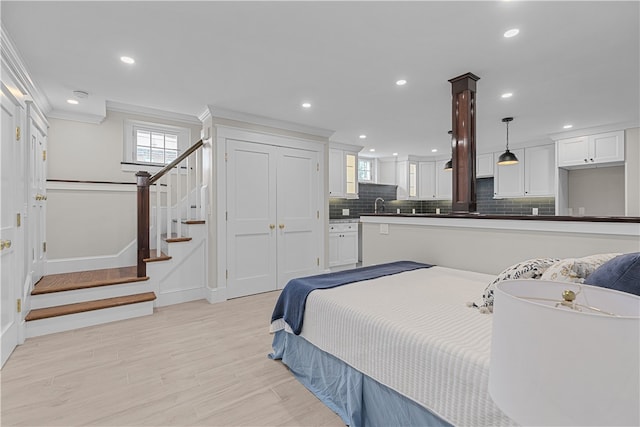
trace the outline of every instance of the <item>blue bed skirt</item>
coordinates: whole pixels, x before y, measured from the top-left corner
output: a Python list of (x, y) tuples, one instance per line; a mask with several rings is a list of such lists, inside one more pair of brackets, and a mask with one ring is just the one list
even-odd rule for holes
[(281, 359), (299, 381), (327, 406), (339, 415), (346, 425), (353, 427), (380, 426), (452, 426), (425, 408), (365, 375), (333, 356), (319, 349), (301, 337), (281, 330), (275, 333), (273, 344), (274, 352), (268, 356), (272, 359)]

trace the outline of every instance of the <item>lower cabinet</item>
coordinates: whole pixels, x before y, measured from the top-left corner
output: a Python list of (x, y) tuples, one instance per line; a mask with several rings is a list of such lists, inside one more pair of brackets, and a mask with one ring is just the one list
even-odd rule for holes
[(355, 267), (358, 261), (358, 223), (346, 223), (330, 224), (329, 229), (329, 266), (331, 270), (340, 270)]

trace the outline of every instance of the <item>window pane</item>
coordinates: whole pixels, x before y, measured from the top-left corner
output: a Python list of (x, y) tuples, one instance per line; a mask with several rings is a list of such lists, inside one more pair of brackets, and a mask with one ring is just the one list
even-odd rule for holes
[(164, 150), (160, 149), (152, 149), (152, 155), (151, 162), (154, 163), (158, 163), (163, 164), (164, 162)]
[(177, 150), (178, 146), (178, 139), (177, 135), (169, 134), (165, 134), (165, 148), (168, 149)]
[(152, 147), (155, 147), (164, 148), (164, 135), (163, 133), (159, 133), (153, 132), (152, 135)]
[(168, 164), (170, 163), (177, 158), (178, 153), (177, 150), (165, 150), (165, 163)]
[(148, 146), (146, 147), (150, 146), (150, 132), (146, 131), (137, 130), (136, 135), (136, 141), (137, 145)]
[(136, 161), (141, 162), (149, 162), (151, 161), (150, 154), (150, 149), (151, 148), (138, 146), (137, 148), (137, 152)]

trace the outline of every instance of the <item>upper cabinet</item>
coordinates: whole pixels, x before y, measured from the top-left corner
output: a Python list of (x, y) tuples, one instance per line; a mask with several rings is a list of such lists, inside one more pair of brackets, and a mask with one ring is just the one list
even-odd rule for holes
[(358, 181), (357, 177), (358, 171), (358, 152), (363, 148), (360, 146), (356, 146), (344, 144), (331, 143), (329, 150), (329, 198), (339, 198), (354, 199), (358, 198)]
[(573, 169), (600, 166), (610, 166), (619, 165), (624, 162), (624, 131), (618, 131), (605, 133), (557, 140), (558, 167), (562, 168)]
[(488, 153), (486, 154), (478, 154), (476, 158), (476, 178), (494, 177), (494, 157), (493, 153)]
[[(494, 198), (535, 197), (551, 197), (555, 195), (555, 150), (553, 145), (537, 146), (511, 150), (519, 160), (519, 163), (512, 165), (495, 165), (494, 192)], [(501, 153), (496, 153), (496, 158)]]

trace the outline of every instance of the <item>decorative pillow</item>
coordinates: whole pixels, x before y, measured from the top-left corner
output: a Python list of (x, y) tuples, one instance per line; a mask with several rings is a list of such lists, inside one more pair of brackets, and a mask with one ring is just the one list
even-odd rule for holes
[(469, 306), (479, 308), (481, 312), (485, 313), (493, 311), (494, 292), (496, 284), (504, 280), (523, 279), (539, 279), (546, 270), (552, 265), (560, 260), (556, 258), (537, 258), (520, 262), (509, 267), (500, 273), (493, 282), (490, 283), (485, 289), (482, 296), (483, 300), (483, 304), (479, 305), (472, 303), (468, 303)]
[(610, 253), (606, 254), (599, 254), (587, 256), (580, 258), (566, 258), (554, 264), (543, 273), (541, 280), (557, 281), (564, 282), (583, 283), (585, 279), (599, 267), (608, 261), (620, 255), (620, 253)]
[(618, 256), (608, 261), (595, 270), (593, 273), (588, 276), (584, 283), (590, 285), (598, 286), (634, 294), (640, 296), (640, 252), (636, 252)]

